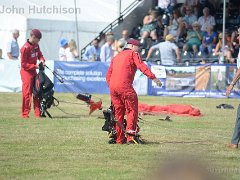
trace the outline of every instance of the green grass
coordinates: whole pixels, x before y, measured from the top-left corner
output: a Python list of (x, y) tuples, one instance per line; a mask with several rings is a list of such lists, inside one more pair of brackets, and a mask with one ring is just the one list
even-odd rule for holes
[[(111, 145), (107, 144), (108, 138), (106, 133), (100, 130), (103, 124), (103, 120), (97, 117), (102, 116), (101, 111), (95, 112), (89, 117), (86, 105), (72, 105), (61, 103), (59, 106), (68, 112), (81, 115), (77, 117), (65, 114), (55, 108), (50, 109), (51, 114), (56, 118), (52, 119), (35, 119), (31, 111), (30, 119), (21, 119), (20, 113), (21, 109), (21, 94), (17, 93), (0, 93), (0, 179), (107, 179), (148, 179), (155, 169), (167, 159), (183, 153), (196, 158), (204, 162), (207, 169), (228, 180), (233, 179), (239, 179), (240, 173), (239, 165), (240, 159), (240, 150), (228, 150), (226, 146), (230, 141), (235, 121), (236, 110), (239, 101), (238, 99), (218, 99), (196, 98), (175, 98), (165, 97), (143, 96), (139, 97), (140, 102), (163, 105), (181, 103), (190, 104), (201, 109), (203, 116), (199, 118), (171, 116), (173, 122), (158, 121), (165, 115), (142, 117), (149, 122), (140, 123), (141, 133), (147, 142), (145, 145)], [(69, 101), (75, 101), (72, 94), (55, 94), (58, 99)], [(215, 107), (222, 103), (226, 103), (234, 106), (235, 110), (220, 110)], [(97, 95), (103, 99), (104, 107), (108, 107), (110, 100), (108, 95)]]

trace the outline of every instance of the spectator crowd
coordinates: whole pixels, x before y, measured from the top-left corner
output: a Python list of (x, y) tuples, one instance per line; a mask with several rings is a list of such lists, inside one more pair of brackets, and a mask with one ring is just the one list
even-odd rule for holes
[[(148, 14), (143, 18), (143, 23), (138, 35), (135, 31), (134, 37), (140, 37), (142, 44), (142, 49), (141, 53), (142, 57), (148, 61), (159, 61), (163, 65), (172, 65), (191, 61), (193, 63), (204, 63), (207, 61), (213, 62), (217, 61), (221, 63), (235, 63), (239, 52), (240, 36), (240, 28), (238, 27), (240, 22), (240, 1), (236, 0), (231, 0), (227, 3), (226, 24), (225, 36), (222, 32), (223, 16), (223, 5), (220, 1), (208, 0), (185, 0), (185, 3), (177, 3), (177, 0), (159, 0), (157, 6), (149, 10)], [(223, 47), (223, 37), (225, 37), (225, 42)]]
[[(183, 3), (178, 3), (177, 0), (156, 0), (156, 6), (149, 10), (142, 21), (142, 25), (134, 28), (130, 34), (127, 27), (123, 30), (120, 38), (112, 32), (108, 32), (97, 38), (79, 54), (75, 39), (68, 40), (64, 38), (59, 41), (59, 61), (73, 61), (77, 59), (90, 62), (93, 61), (110, 62), (112, 58), (122, 51), (126, 45), (129, 38), (140, 39), (141, 45), (140, 54), (143, 60), (150, 61), (154, 63), (158, 62), (164, 65), (173, 65), (191, 60), (194, 63), (206, 62), (212, 59), (215, 61), (225, 63), (236, 63), (236, 58), (238, 57), (240, 40), (240, 28), (238, 27), (240, 22), (240, 0), (231, 0), (227, 3), (226, 28), (225, 36), (222, 32), (222, 22), (223, 4), (216, 0), (187, 0)], [(16, 29), (12, 31), (12, 38), (6, 45), (6, 52), (8, 59), (15, 60), (19, 58), (19, 46), (18, 44), (19, 30)], [(2, 59), (2, 49), (0, 49), (0, 59)], [(225, 37), (224, 42), (223, 46), (223, 37)]]
[[(183, 3), (177, 3), (177, 0), (158, 0), (155, 7), (149, 10), (143, 19), (142, 25), (134, 28), (131, 34), (126, 30), (122, 30), (122, 38), (116, 41), (112, 32), (107, 33), (100, 39), (102, 46), (97, 38), (93, 41), (91, 46), (87, 47), (82, 57), (83, 60), (94, 61), (110, 62), (112, 57), (122, 51), (128, 38), (135, 38), (140, 40), (141, 44), (141, 48), (140, 53), (143, 59), (155, 63), (159, 61), (162, 65), (174, 65), (179, 63), (183, 63), (191, 61), (193, 63), (218, 62), (225, 63), (235, 63), (239, 52), (240, 30), (238, 26), (240, 22), (240, 2), (236, 0), (231, 0), (227, 3), (226, 24), (226, 30), (225, 37), (222, 32), (223, 10), (223, 5), (220, 1), (208, 0), (187, 0)], [(223, 47), (223, 36), (225, 39), (225, 43)], [(236, 21), (232, 22), (233, 18)]]

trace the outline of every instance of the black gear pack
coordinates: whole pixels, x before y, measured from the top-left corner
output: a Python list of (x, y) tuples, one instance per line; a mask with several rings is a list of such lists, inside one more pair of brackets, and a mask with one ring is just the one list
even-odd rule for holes
[(54, 89), (53, 91), (54, 86), (53, 82), (49, 79), (49, 77), (45, 74), (43, 65), (41, 62), (39, 66), (39, 71), (34, 80), (33, 92), (34, 96), (38, 95), (39, 97), (40, 103), (40, 107), (41, 117), (46, 117), (45, 115), (45, 111), (49, 117), (52, 118), (52, 117), (47, 110), (48, 109), (53, 105), (54, 105), (54, 100), (58, 101), (53, 95), (54, 95)]

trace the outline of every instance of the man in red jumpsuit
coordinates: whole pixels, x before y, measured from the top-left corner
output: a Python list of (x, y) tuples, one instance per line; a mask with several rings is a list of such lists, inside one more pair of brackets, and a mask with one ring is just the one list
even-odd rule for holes
[[(42, 36), (40, 31), (37, 29), (33, 29), (31, 32), (30, 37), (20, 50), (21, 54), (21, 68), (20, 72), (22, 81), (22, 118), (29, 118), (29, 114), (31, 107), (31, 102), (33, 90), (33, 85), (35, 76), (37, 75), (36, 70), (38, 68), (39, 64), (37, 64), (37, 60), (40, 60), (44, 65), (45, 61), (45, 60), (41, 52), (38, 44)], [(39, 97), (34, 95), (33, 99), (35, 116), (37, 118), (41, 117), (40, 116), (40, 106)]]
[(125, 112), (127, 116), (126, 139), (124, 132), (116, 122), (116, 128), (117, 136), (116, 143), (120, 144), (129, 143), (129, 144), (133, 143), (133, 139), (137, 132), (138, 108), (138, 98), (136, 93), (132, 85), (137, 68), (140, 69), (146, 76), (154, 81), (157, 85), (161, 86), (161, 81), (155, 77), (155, 76), (150, 70), (143, 62), (138, 52), (139, 50), (140, 42), (133, 39), (128, 40), (126, 48), (120, 53), (112, 59), (111, 63), (106, 76), (107, 82), (110, 89), (110, 94), (113, 106), (114, 106), (114, 114), (116, 119), (123, 125), (124, 123), (124, 118)]

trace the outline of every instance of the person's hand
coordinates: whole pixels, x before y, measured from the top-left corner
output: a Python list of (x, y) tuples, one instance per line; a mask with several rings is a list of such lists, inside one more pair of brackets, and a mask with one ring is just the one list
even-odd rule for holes
[(231, 84), (227, 87), (226, 91), (226, 95), (228, 98), (230, 94), (232, 89), (233, 89), (233, 84)]
[(157, 86), (161, 87), (162, 86), (162, 82), (158, 79), (156, 78), (152, 80), (157, 84)]
[(46, 65), (44, 60), (40, 60), (40, 63), (44, 64), (42, 65), (45, 66)]
[(45, 67), (45, 62), (46, 61), (40, 60), (38, 64), (38, 68), (41, 63), (42, 63), (43, 67)]
[(36, 68), (39, 69), (41, 65), (44, 69), (45, 65), (45, 62), (42, 60), (40, 60), (37, 65)]

